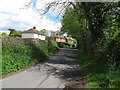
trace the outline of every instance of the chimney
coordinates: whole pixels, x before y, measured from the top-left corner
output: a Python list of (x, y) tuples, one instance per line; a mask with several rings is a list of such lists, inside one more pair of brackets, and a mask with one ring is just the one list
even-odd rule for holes
[(33, 28), (34, 29), (36, 29), (35, 25)]

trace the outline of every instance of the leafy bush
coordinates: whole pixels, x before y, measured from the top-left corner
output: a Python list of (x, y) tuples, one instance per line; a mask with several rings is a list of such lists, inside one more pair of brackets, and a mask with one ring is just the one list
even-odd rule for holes
[(15, 72), (21, 69), (36, 63), (40, 62), (45, 59), (45, 58), (53, 53), (57, 50), (54, 45), (56, 44), (50, 43), (49, 42), (50, 46), (48, 46), (48, 42), (46, 41), (39, 41), (38, 43), (32, 42), (25, 40), (24, 40), (20, 38), (12, 38), (8, 37), (10, 38), (3, 38), (2, 41), (2, 74), (7, 74), (11, 72)]
[(21, 37), (22, 36), (21, 31), (18, 31), (14, 29), (8, 29), (10, 32), (9, 36), (12, 37)]
[(106, 61), (105, 59), (104, 61), (104, 57), (98, 56), (100, 55), (92, 56), (88, 55), (79, 51), (78, 52), (78, 58), (80, 58), (81, 62), (82, 62), (84, 71), (86, 72), (88, 76), (89, 86), (91, 88), (118, 88), (120, 85), (120, 70), (118, 70), (118, 66), (116, 70), (116, 65), (115, 61), (113, 64), (113, 61), (107, 62)]
[(0, 33), (0, 36), (8, 36), (4, 31), (1, 35)]

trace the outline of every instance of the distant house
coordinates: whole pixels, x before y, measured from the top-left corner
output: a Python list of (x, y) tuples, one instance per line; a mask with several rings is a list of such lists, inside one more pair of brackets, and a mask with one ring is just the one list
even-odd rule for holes
[(67, 41), (66, 37), (62, 36), (61, 36), (55, 35), (57, 36), (53, 36), (49, 37), (52, 38), (50, 39), (55, 41), (58, 42), (67, 42)]
[(74, 41), (74, 40), (76, 40), (71, 37), (66, 37), (67, 39), (67, 43), (74, 43)]
[(60, 42), (67, 42), (67, 41), (66, 37), (62, 36), (58, 36), (54, 37), (55, 41)]
[(37, 38), (41, 40), (45, 40), (45, 36), (41, 34), (40, 33), (36, 28), (37, 27), (34, 27), (30, 29), (23, 32), (22, 33), (22, 38), (23, 38), (36, 39), (37, 39)]
[(74, 43), (75, 39), (74, 39), (71, 37), (62, 36), (56, 35), (57, 36), (52, 36), (50, 37), (52, 41), (53, 40), (57, 42), (65, 42), (70, 44)]

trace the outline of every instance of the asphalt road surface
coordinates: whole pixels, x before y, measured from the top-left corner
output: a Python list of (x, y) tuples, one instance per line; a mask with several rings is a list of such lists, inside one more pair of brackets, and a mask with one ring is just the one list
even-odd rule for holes
[(28, 69), (23, 71), (7, 77), (2, 79), (2, 88), (64, 88), (66, 83), (67, 83), (76, 77), (78, 77), (81, 72), (80, 67), (79, 63), (78, 65), (78, 61), (75, 57), (75, 53), (76, 49), (65, 48), (61, 48), (58, 52), (43, 63), (37, 64), (36, 66), (28, 68)]

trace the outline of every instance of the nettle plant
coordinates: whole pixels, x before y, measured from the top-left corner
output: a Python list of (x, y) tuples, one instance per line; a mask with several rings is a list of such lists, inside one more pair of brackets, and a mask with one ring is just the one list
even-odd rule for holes
[[(50, 47), (48, 45), (47, 41), (39, 41), (39, 43), (30, 42), (22, 39), (20, 38), (3, 38), (2, 43), (2, 74), (7, 74), (11, 72), (15, 72), (26, 67), (31, 65), (42, 61), (48, 56), (55, 52), (58, 49), (54, 48), (56, 47), (55, 44), (50, 43)], [(48, 49), (50, 48), (51, 50), (52, 51), (51, 53)]]

